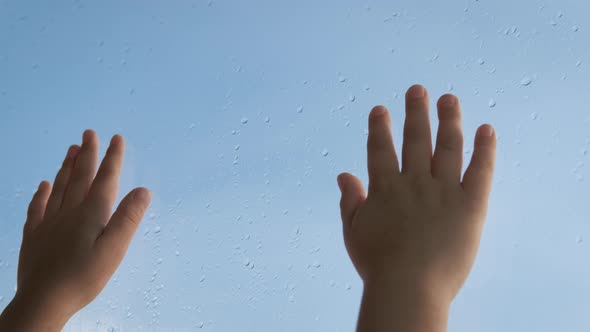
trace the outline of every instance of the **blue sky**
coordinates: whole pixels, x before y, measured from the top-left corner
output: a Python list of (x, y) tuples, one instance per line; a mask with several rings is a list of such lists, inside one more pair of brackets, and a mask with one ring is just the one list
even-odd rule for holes
[[(480, 124), (492, 123), (498, 135), (497, 166), (488, 217), (477, 262), (464, 289), (453, 304), (448, 331), (577, 331), (589, 329), (590, 289), (587, 152), (590, 147), (590, 114), (583, 98), (590, 87), (590, 27), (586, 24), (589, 5), (582, 1), (289, 1), (69, 1), (36, 2), (0, 0), (0, 147), (4, 155), (0, 170), (0, 307), (5, 306), (14, 293), (20, 232), (29, 198), (40, 179), (52, 180), (69, 144), (80, 142), (83, 129), (94, 128), (101, 137), (102, 151), (113, 133), (121, 133), (127, 140), (126, 162), (121, 180), (121, 195), (136, 186), (148, 186), (154, 193), (152, 205), (117, 274), (97, 300), (74, 317), (64, 331), (182, 331), (203, 330), (354, 331), (362, 285), (345, 252), (341, 236), (336, 175), (346, 170), (366, 181), (366, 133), (368, 113), (373, 105), (384, 104), (391, 110), (395, 145), (400, 152), (404, 115), (403, 94), (410, 85), (421, 82), (429, 91), (432, 106), (440, 95), (451, 91), (462, 101), (466, 167), (470, 159), (475, 131)], [(435, 134), (438, 122), (433, 108), (430, 121)]]

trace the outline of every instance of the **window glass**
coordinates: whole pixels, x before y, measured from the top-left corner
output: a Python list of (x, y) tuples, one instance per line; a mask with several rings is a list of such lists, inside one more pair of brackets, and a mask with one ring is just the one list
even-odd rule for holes
[(52, 180), (68, 145), (80, 142), (83, 129), (94, 128), (101, 138), (101, 156), (112, 134), (119, 133), (126, 137), (127, 149), (119, 197), (136, 186), (146, 186), (154, 192), (151, 206), (121, 266), (99, 297), (71, 319), (64, 331), (354, 331), (363, 286), (348, 257), (342, 240), (336, 175), (348, 170), (367, 183), (366, 158), (367, 116), (372, 107), (380, 103), (390, 108), (395, 149), (401, 151), (404, 115), (404, 92), (416, 82), (429, 89), (433, 140), (437, 129), (436, 98), (445, 93), (454, 93), (461, 99), (465, 142), (464, 170), (470, 160), (476, 128), (485, 122), (494, 125), (498, 138), (496, 170), (487, 219), (477, 261), (466, 285), (452, 305), (449, 331), (588, 331), (587, 313), (590, 309), (589, 225), (587, 172), (590, 118), (585, 98), (590, 88), (588, 6), (585, 1), (498, 1), (476, 0), (446, 1), (233, 1), (227, 0), (169, 1), (63, 1), (41, 2), (0, 0), (0, 218), (0, 308), (7, 304), (15, 292), (17, 259), (26, 207), (40, 179)]

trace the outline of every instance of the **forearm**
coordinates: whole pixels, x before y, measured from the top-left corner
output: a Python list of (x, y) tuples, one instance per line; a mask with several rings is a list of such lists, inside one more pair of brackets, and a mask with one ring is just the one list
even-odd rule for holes
[(357, 332), (398, 332), (446, 332), (450, 303), (437, 298), (436, 294), (426, 291), (424, 287), (403, 285), (399, 286), (383, 281), (365, 282), (357, 329)]
[(29, 332), (57, 332), (61, 331), (67, 322), (67, 318), (51, 314), (56, 308), (45, 308), (39, 303), (35, 303), (27, 300), (21, 297), (16, 296), (4, 310), (0, 316), (0, 331)]

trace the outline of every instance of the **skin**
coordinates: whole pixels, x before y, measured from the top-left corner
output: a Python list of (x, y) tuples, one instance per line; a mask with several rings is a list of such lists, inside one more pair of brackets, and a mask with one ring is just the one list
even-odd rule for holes
[[(434, 157), (432, 152), (427, 92), (422, 86), (414, 85), (406, 95), (406, 118), (402, 156), (402, 166), (400, 170), (392, 139), (389, 114), (383, 106), (374, 107), (369, 117), (368, 159), (369, 179), (368, 196), (359, 179), (348, 173), (341, 173), (337, 180), (342, 192), (341, 207), (345, 245), (352, 261), (365, 285), (357, 329), (363, 331), (445, 332), (450, 304), (463, 285), (474, 263), (486, 214), (494, 167), (496, 139), (491, 126), (485, 125), (478, 129), (472, 159), (461, 181), (463, 142), (459, 101), (452, 95), (443, 95), (438, 102), (439, 127)], [(53, 186), (43, 180), (30, 204), (24, 229), (19, 262), (16, 295), (0, 317), (0, 331), (60, 331), (70, 317), (93, 300), (99, 294), (121, 262), (150, 201), (151, 195), (146, 188), (136, 188), (124, 198), (115, 213), (111, 213), (117, 194), (119, 177), (123, 161), (124, 141), (119, 135), (115, 135), (95, 178), (95, 170), (98, 159), (98, 139), (94, 131), (85, 131), (82, 147), (75, 145), (71, 147)], [(421, 96), (413, 97), (416, 91), (424, 91)], [(483, 135), (489, 128), (491, 135)]]
[(119, 178), (123, 162), (124, 141), (121, 136), (115, 134), (97, 173), (98, 153), (98, 137), (94, 131), (88, 130), (83, 133), (83, 146), (71, 146), (53, 185), (43, 180), (29, 205), (23, 236), (18, 266), (17, 289), (15, 296), (0, 317), (0, 331), (33, 331), (38, 332), (61, 331), (69, 318), (92, 301), (103, 289), (121, 262), (151, 200), (151, 194), (146, 188), (136, 188), (123, 199), (113, 214), (112, 209), (117, 196)]
[(437, 102), (439, 124), (436, 148), (433, 156), (429, 112), (428, 92), (420, 85), (413, 85), (406, 94), (406, 113), (401, 170), (392, 140), (390, 114), (384, 106), (374, 107), (369, 116), (368, 159), (369, 186), (367, 195), (360, 180), (347, 172), (338, 175), (338, 183), (342, 193), (340, 205), (345, 245), (350, 257), (364, 284), (364, 288), (357, 328), (359, 332), (371, 331), (446, 332), (450, 304), (466, 281), (475, 260), (488, 207), (495, 162), (496, 138), (492, 127), (488, 125), (479, 126), (475, 139), (472, 159), (461, 181), (463, 146), (460, 105), (456, 95), (445, 94)]

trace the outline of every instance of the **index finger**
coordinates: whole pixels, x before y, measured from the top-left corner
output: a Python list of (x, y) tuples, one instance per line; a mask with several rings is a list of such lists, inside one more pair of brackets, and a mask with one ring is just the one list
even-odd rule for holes
[(102, 162), (88, 194), (88, 199), (91, 204), (100, 208), (100, 211), (108, 211), (108, 215), (101, 215), (101, 219), (105, 220), (109, 218), (117, 196), (119, 179), (123, 162), (123, 158), (125, 147), (124, 139), (119, 135), (115, 135), (111, 140), (109, 147)]
[(389, 114), (387, 110), (384, 106), (375, 106), (372, 110), (369, 116), (369, 132), (367, 146), (368, 167), (369, 177), (369, 193), (377, 191), (387, 190), (391, 183), (392, 178), (399, 174), (399, 167), (398, 160), (396, 155), (391, 132), (391, 122)]

